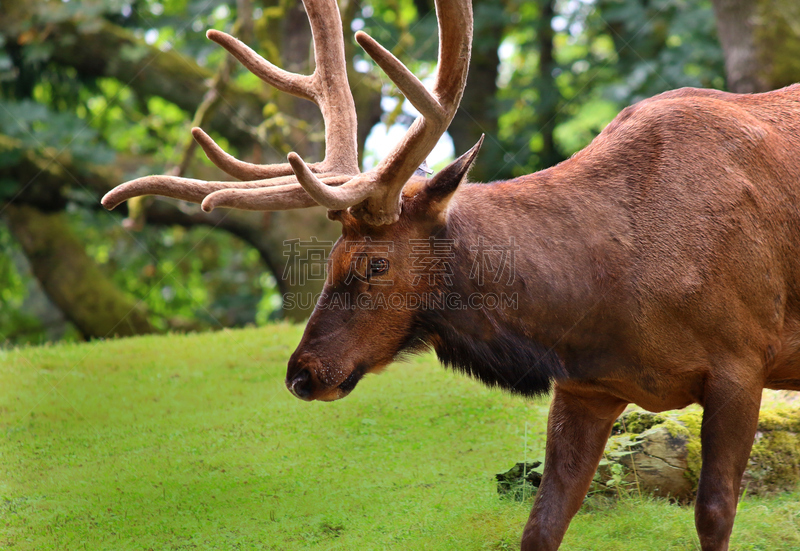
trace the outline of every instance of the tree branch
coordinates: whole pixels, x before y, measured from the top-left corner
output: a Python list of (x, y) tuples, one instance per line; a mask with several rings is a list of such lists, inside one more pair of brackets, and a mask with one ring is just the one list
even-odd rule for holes
[[(195, 60), (172, 50), (163, 51), (146, 43), (128, 31), (105, 20), (98, 20), (92, 25), (82, 25), (73, 21), (65, 21), (33, 27), (24, 37), (9, 35), (15, 30), (7, 28), (0, 17), (0, 33), (6, 34), (7, 40), (30, 42), (38, 40), (52, 45), (52, 62), (75, 68), (81, 78), (112, 77), (127, 85), (142, 97), (159, 96), (190, 112), (194, 112), (208, 90), (208, 83), (214, 76), (211, 71), (198, 65)], [(248, 91), (231, 84), (225, 91), (226, 103), (208, 122), (209, 128), (224, 136), (236, 147), (251, 146), (255, 138), (246, 128), (254, 128), (263, 122), (262, 107), (271, 100), (266, 90)], [(231, 124), (237, 119), (244, 124)]]
[(13, 234), (22, 247), (30, 263), (33, 272), (48, 296), (86, 338), (104, 338), (116, 335), (127, 336), (153, 332), (141, 303), (120, 292), (116, 285), (99, 270), (94, 260), (86, 254), (83, 244), (75, 237), (62, 213), (45, 213), (30, 205), (5, 204), (4, 215)]

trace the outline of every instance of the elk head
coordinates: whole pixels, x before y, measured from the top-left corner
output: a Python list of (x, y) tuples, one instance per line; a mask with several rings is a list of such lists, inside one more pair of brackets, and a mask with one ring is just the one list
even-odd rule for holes
[[(436, 254), (429, 248), (432, 241), (444, 228), (448, 202), (466, 175), (480, 148), (481, 142), (430, 179), (413, 175), (404, 188), (400, 218), (395, 224), (378, 226), (366, 223), (345, 210), (329, 212), (329, 217), (342, 223), (343, 232), (329, 256), (328, 276), (319, 301), (308, 323), (300, 344), (289, 362), (286, 383), (291, 392), (301, 399), (333, 400), (346, 396), (366, 373), (378, 371), (403, 353), (425, 345), (420, 319), (422, 303), (432, 296), (443, 296), (448, 292), (447, 275), (417, 266), (420, 252), (425, 255)], [(447, 258), (437, 258), (441, 262), (447, 262)]]
[[(319, 163), (307, 164), (295, 153), (288, 154), (288, 164), (257, 165), (240, 161), (225, 153), (202, 129), (194, 128), (191, 133), (213, 163), (242, 182), (210, 182), (170, 176), (147, 176), (120, 185), (102, 198), (104, 207), (111, 209), (129, 198), (145, 195), (159, 195), (200, 203), (206, 212), (218, 207), (272, 211), (323, 205), (329, 209), (329, 217), (342, 222), (343, 234), (332, 251), (325, 288), (298, 348), (290, 359), (286, 383), (293, 394), (304, 399), (336, 400), (349, 393), (364, 374), (387, 365), (403, 350), (418, 344), (414, 309), (408, 304), (395, 308), (359, 307), (359, 297), (383, 295), (389, 281), (394, 295), (411, 296), (409, 242), (427, 239), (441, 228), (447, 204), (477, 155), (481, 143), (429, 180), (414, 174), (447, 129), (460, 103), (467, 77), (472, 37), (472, 9), (470, 0), (437, 0), (436, 9), (439, 25), (439, 48), (437, 76), (431, 93), (396, 57), (362, 31), (354, 37), (422, 115), (413, 123), (399, 144), (374, 169), (362, 173), (357, 165), (356, 112), (347, 77), (341, 18), (335, 0), (304, 0), (314, 39), (316, 70), (309, 77), (280, 70), (229, 34), (208, 30), (207, 37), (224, 47), (252, 72), (274, 87), (318, 104), (325, 123), (325, 159)], [(369, 247), (378, 241), (395, 243), (394, 249), (379, 255)], [(335, 300), (349, 301), (349, 308), (336, 307)]]

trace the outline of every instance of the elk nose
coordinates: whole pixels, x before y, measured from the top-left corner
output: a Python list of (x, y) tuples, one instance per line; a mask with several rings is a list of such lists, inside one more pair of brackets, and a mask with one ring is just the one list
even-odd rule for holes
[(291, 379), (287, 378), (286, 385), (292, 394), (301, 399), (307, 399), (312, 392), (312, 379), (308, 369), (303, 369), (295, 375)]

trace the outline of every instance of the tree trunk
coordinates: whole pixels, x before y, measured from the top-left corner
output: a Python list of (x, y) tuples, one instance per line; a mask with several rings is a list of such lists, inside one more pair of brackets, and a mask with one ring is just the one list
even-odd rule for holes
[(762, 92), (769, 89), (769, 85), (764, 76), (762, 66), (755, 39), (755, 18), (758, 7), (756, 2), (752, 0), (712, 0), (716, 18), (719, 38), (724, 53), (728, 90), (739, 93), (749, 93)]
[(555, 81), (555, 75), (556, 63), (554, 57), (554, 32), (552, 28), (552, 20), (555, 14), (555, 0), (541, 0), (539, 22), (537, 29), (537, 40), (539, 47), (539, 70), (540, 76), (538, 86), (539, 100), (537, 110), (537, 123), (538, 129), (542, 136), (542, 147), (538, 153), (540, 168), (547, 168), (561, 162), (565, 158), (557, 150), (554, 137), (560, 94)]
[(769, 89), (774, 89), (786, 86), (800, 81), (800, 4), (795, 0), (759, 0), (758, 5), (758, 10), (756, 18), (755, 39), (762, 67)]
[(87, 255), (81, 242), (75, 237), (62, 213), (45, 213), (31, 206), (7, 204), (4, 212), (10, 228), (29, 260), (32, 270), (48, 296), (86, 338), (103, 338), (113, 336), (126, 336), (153, 332), (143, 309), (135, 300), (122, 294), (100, 271), (93, 260)]
[(713, 0), (720, 42), (724, 52), (728, 90), (740, 93), (756, 93), (778, 88), (800, 81), (800, 5), (794, 0)]
[[(176, 51), (163, 51), (147, 44), (126, 30), (104, 21), (96, 26), (85, 29), (71, 22), (66, 22), (41, 30), (48, 33), (46, 40), (54, 45), (52, 59), (59, 64), (74, 67), (82, 78), (113, 77), (126, 84), (143, 97), (160, 96), (192, 114), (202, 101), (213, 73)], [(252, 146), (254, 139), (247, 127), (257, 127), (263, 120), (262, 108), (271, 98), (265, 91), (251, 92), (232, 84), (225, 89), (225, 101), (209, 122), (208, 128), (226, 137), (235, 146), (241, 148)]]
[(283, 318), (300, 323), (309, 317), (324, 283), (326, 261), (318, 255), (317, 251), (329, 252), (340, 231), (339, 226), (327, 220), (323, 207), (268, 213), (219, 210), (208, 213), (200, 211), (189, 213), (180, 210), (168, 201), (156, 200), (147, 209), (147, 220), (151, 223), (185, 226), (206, 225), (224, 230), (240, 238), (258, 250), (262, 260), (276, 280), (278, 289), (284, 299)]
[(470, 170), (470, 178), (474, 181), (492, 181), (509, 175), (498, 174), (497, 170), (504, 166), (503, 157), (504, 153), (497, 139), (498, 115), (496, 99), (498, 70), (500, 61), (498, 52), (506, 22), (503, 5), (485, 0), (476, 0), (473, 4), (475, 15), (475, 24), (472, 55), (466, 87), (460, 106), (449, 128), (457, 156), (471, 148), (478, 140), (481, 134), (486, 134), (486, 139), (480, 154), (481, 160)]

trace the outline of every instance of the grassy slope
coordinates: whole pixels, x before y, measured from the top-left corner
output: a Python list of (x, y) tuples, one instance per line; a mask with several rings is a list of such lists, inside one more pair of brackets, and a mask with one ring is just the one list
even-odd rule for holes
[[(391, 368), (384, 375), (367, 377), (348, 399), (331, 404), (305, 403), (290, 396), (283, 386), (285, 363), (302, 331), (295, 326), (276, 326), (260, 329), (189, 336), (151, 337), (0, 353), (0, 512), (0, 549), (319, 549), (374, 550), (516, 549), (528, 506), (498, 500), (492, 476), (523, 458), (527, 423), (529, 459), (543, 453), (547, 402), (529, 403), (444, 371), (431, 356)], [(659, 502), (631, 498), (609, 508), (590, 504), (573, 522), (563, 549), (696, 549), (691, 510)], [(800, 549), (798, 493), (768, 500), (745, 500), (737, 523), (733, 549)]]

